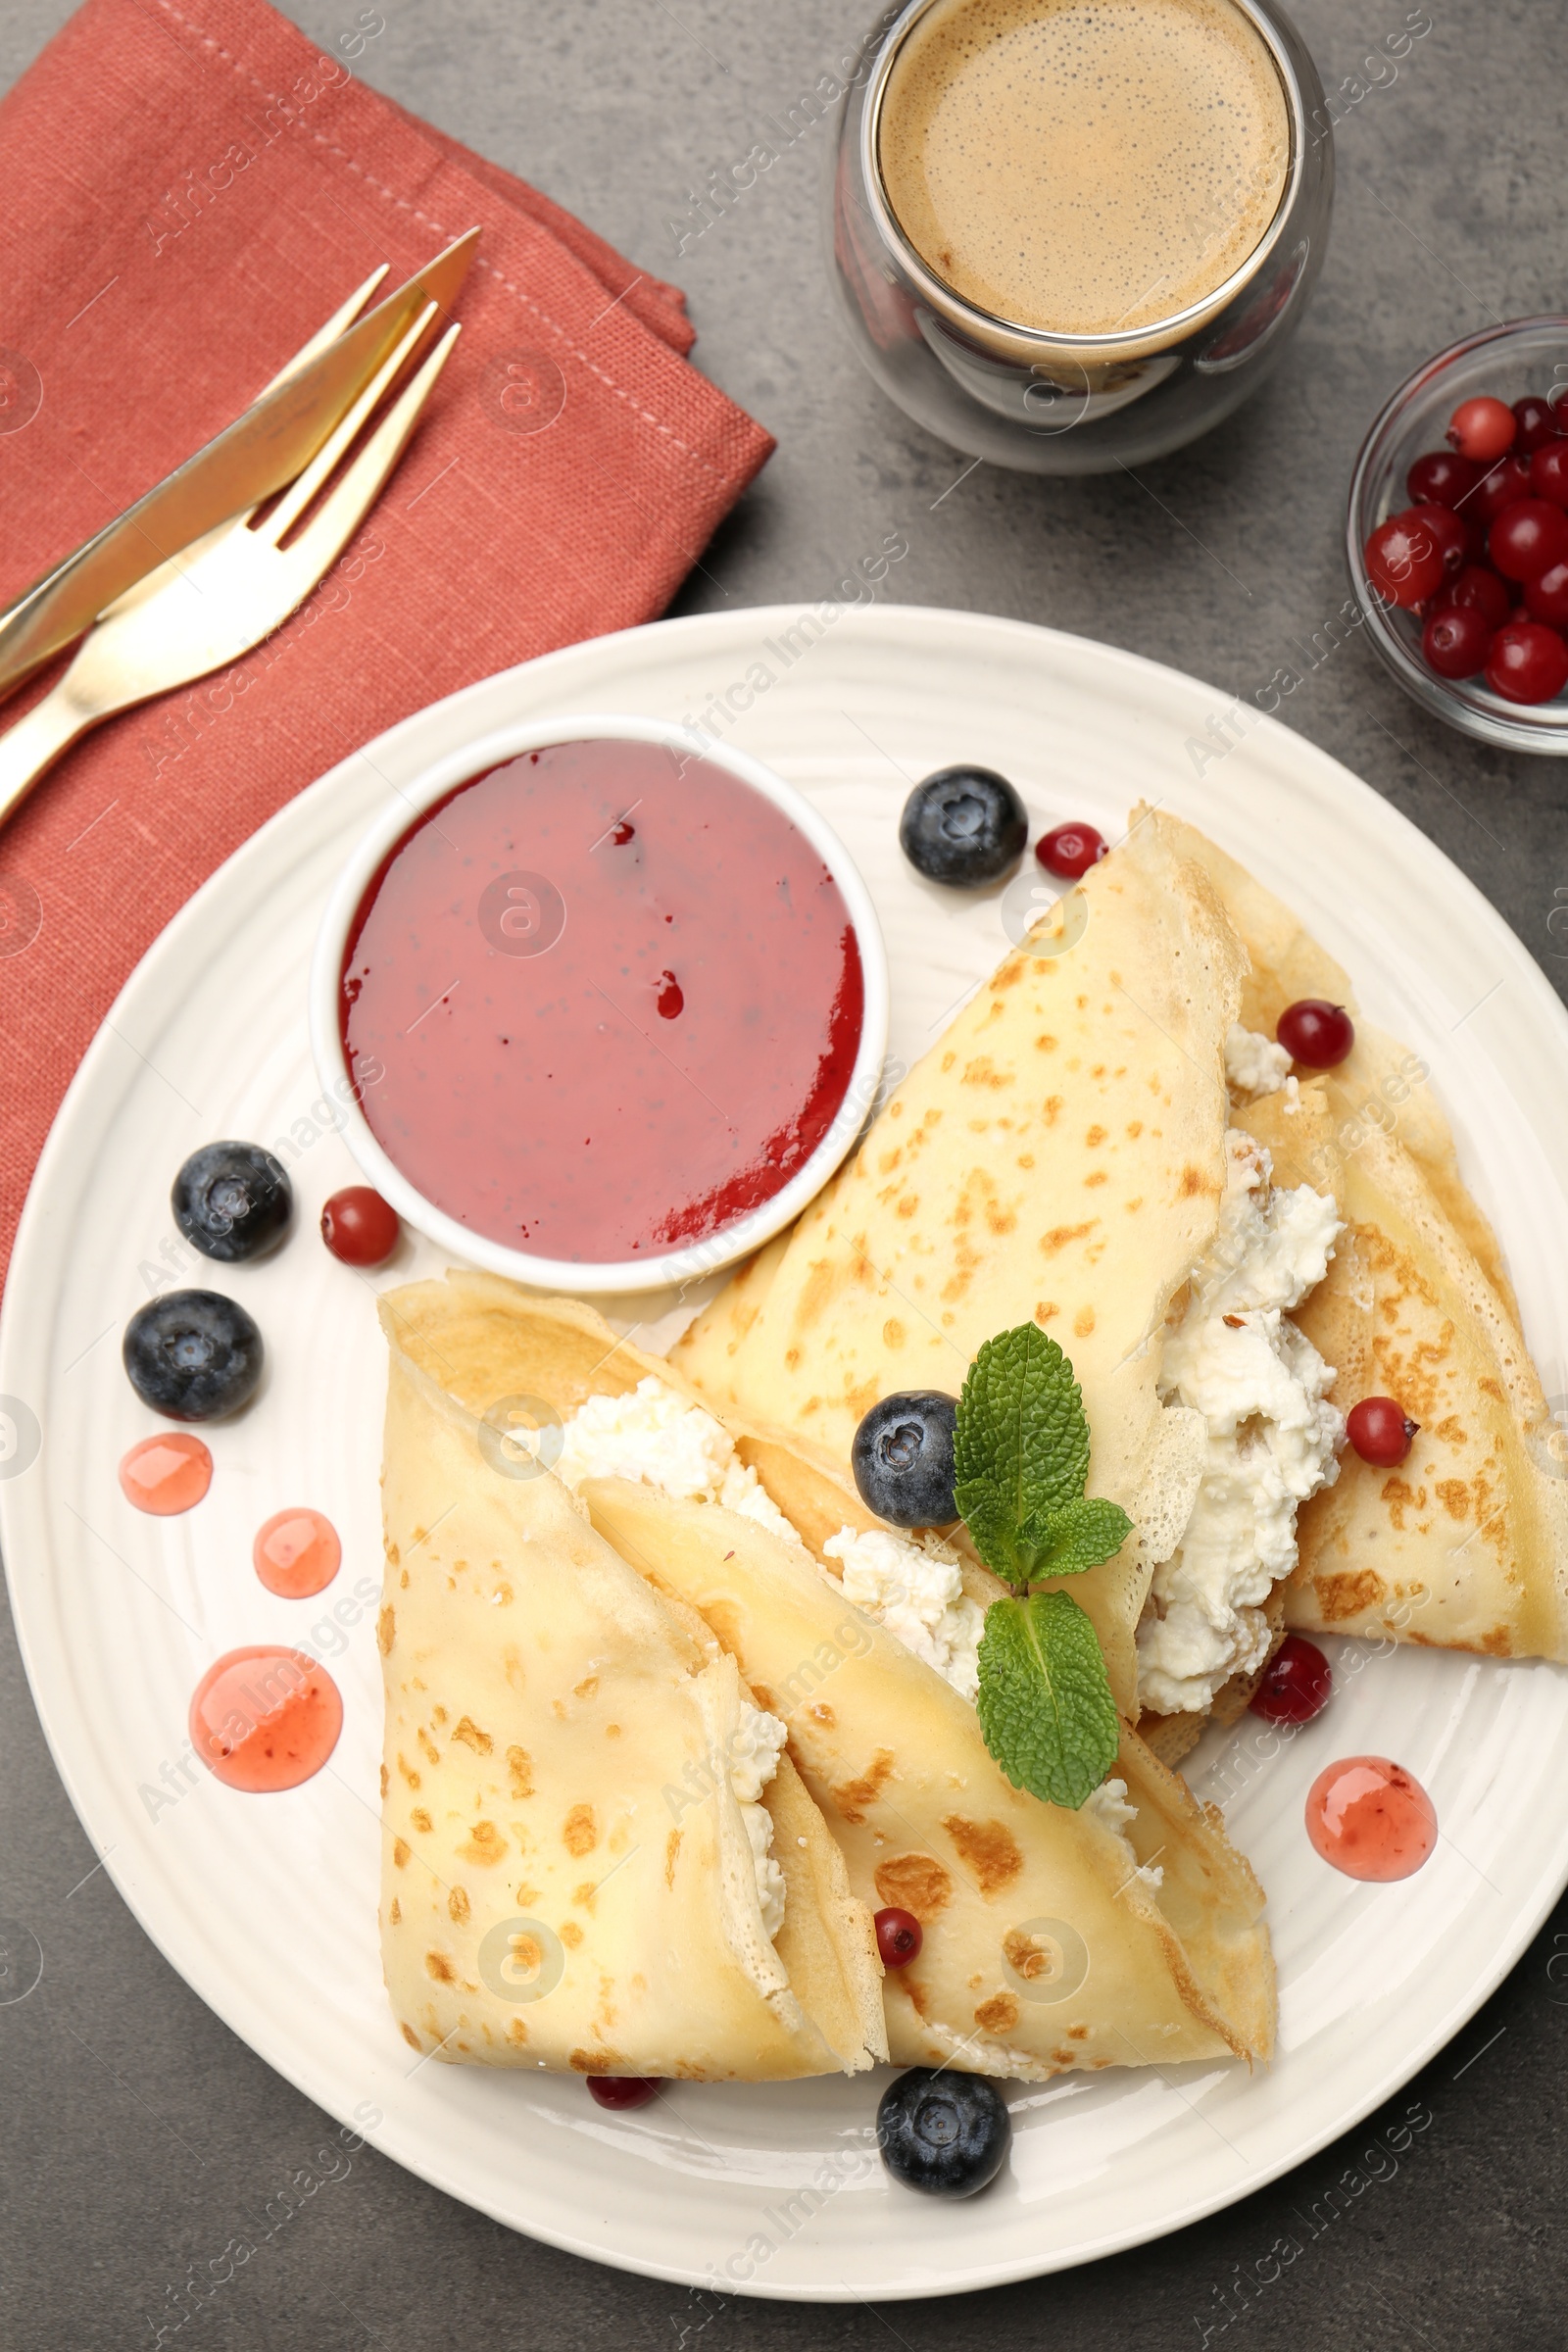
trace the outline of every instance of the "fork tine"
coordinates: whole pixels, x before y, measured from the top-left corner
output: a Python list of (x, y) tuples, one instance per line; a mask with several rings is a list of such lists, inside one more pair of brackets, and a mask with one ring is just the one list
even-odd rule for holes
[(325, 350), (360, 315), (367, 303), (388, 272), (389, 265), (383, 262), (285, 365), (257, 397), (266, 398)]
[(400, 457), (462, 330), (458, 322), (450, 326), (292, 547), (284, 552), (288, 558), (298, 557), (308, 564), (312, 580), (320, 577), (352, 535)]
[(296, 478), (261, 527), (261, 535), (275, 546), (299, 517), (333, 471), (393, 380), (417, 348), (436, 313), (437, 305), (427, 305), (305, 470)]

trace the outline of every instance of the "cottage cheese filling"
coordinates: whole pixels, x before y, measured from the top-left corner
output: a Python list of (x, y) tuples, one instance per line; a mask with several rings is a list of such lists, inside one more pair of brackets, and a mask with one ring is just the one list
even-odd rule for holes
[(782, 1871), (771, 1850), (773, 1822), (760, 1796), (773, 1778), (788, 1735), (784, 1723), (743, 1698), (739, 1726), (729, 1741), (728, 1775), (751, 1844), (764, 1930), (769, 1939), (775, 1938), (784, 1919), (786, 1889)]
[(1256, 1099), (1287, 1089), (1292, 1056), (1287, 1049), (1239, 1023), (1231, 1024), (1225, 1042), (1226, 1087), (1235, 1098)]
[(1127, 1801), (1127, 1784), (1114, 1776), (1100, 1785), (1083, 1803), (1082, 1814), (1098, 1821), (1122, 1840), (1133, 1875), (1154, 1892), (1162, 1886), (1163, 1868), (1156, 1863), (1140, 1866), (1125, 1833), (1137, 1816), (1137, 1808)]
[(1271, 1634), (1262, 1606), (1275, 1583), (1296, 1564), (1296, 1517), (1300, 1502), (1336, 1480), (1345, 1420), (1325, 1396), (1336, 1375), (1288, 1317), (1323, 1277), (1342, 1226), (1333, 1202), (1306, 1186), (1276, 1190), (1268, 1152), (1243, 1132), (1227, 1132), (1227, 1188), (1215, 1240), (1195, 1270), (1186, 1313), (1166, 1347), (1161, 1391), (1164, 1401), (1201, 1412), (1208, 1430), (1206, 1464), (1192, 1511), (1177, 1548), (1154, 1571), (1149, 1603), (1138, 1633), (1140, 1704), (1160, 1714), (1204, 1709), (1232, 1673), (1253, 1671), (1267, 1656)]
[(661, 1381), (650, 1375), (627, 1395), (591, 1396), (564, 1425), (562, 1453), (554, 1466), (559, 1476), (574, 1490), (589, 1478), (621, 1478), (649, 1483), (679, 1499), (716, 1501), (751, 1518), (785, 1540), (799, 1544), (799, 1535), (760, 1484), (755, 1469), (737, 1460), (733, 1440), (718, 1421), (699, 1406), (686, 1404)]
[[(628, 1395), (591, 1396), (564, 1424), (556, 1472), (574, 1491), (587, 1479), (617, 1477), (651, 1484), (679, 1499), (718, 1501), (798, 1545), (802, 1540), (760, 1484), (754, 1469), (739, 1462), (729, 1433), (701, 1407), (686, 1404), (661, 1381), (649, 1375)], [(760, 1795), (774, 1776), (788, 1734), (783, 1721), (742, 1699), (740, 1725), (729, 1740), (727, 1771), (752, 1848), (759, 1899), (767, 1936), (775, 1938), (784, 1918), (786, 1883), (771, 1850), (773, 1823)]]
[(823, 1544), (824, 1554), (841, 1562), (843, 1592), (856, 1607), (878, 1623), (943, 1677), (972, 1705), (978, 1687), (977, 1652), (985, 1616), (979, 1605), (964, 1593), (958, 1555), (932, 1534), (919, 1541), (884, 1529), (862, 1532), (846, 1526)]

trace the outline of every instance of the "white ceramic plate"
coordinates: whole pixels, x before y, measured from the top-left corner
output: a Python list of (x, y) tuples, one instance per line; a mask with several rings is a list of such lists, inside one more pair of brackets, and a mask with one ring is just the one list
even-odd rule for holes
[[(340, 863), (397, 786), (459, 742), (552, 709), (700, 715), (802, 788), (846, 839), (874, 895), (893, 967), (893, 1055), (912, 1061), (1004, 947), (997, 896), (963, 899), (924, 886), (898, 854), (895, 819), (911, 781), (960, 758), (1012, 775), (1041, 824), (1085, 815), (1112, 838), (1141, 794), (1196, 819), (1288, 900), (1353, 973), (1367, 1013), (1419, 1052), (1458, 1131), (1465, 1173), (1501, 1231), (1548, 1395), (1568, 1390), (1568, 1206), (1553, 1169), (1568, 1167), (1568, 1021), (1526, 951), (1462, 876), (1389, 806), (1300, 738), (1266, 719), (1222, 759), (1206, 722), (1227, 697), (1132, 656), (1013, 622), (894, 607), (814, 618), (785, 608), (660, 625), (571, 649), (478, 686), (392, 730), (285, 808), (202, 890), (147, 955), (94, 1044), (59, 1115), (28, 1201), (0, 1329), (0, 1389), (37, 1416), (42, 1451), (0, 1484), (0, 1530), (31, 1685), (62, 1775), (120, 1889), (163, 1951), (236, 2033), (312, 2097), (408, 2167), (500, 2221), (582, 2254), (675, 2280), (814, 2300), (924, 2296), (1043, 2273), (1151, 2238), (1226, 2204), (1305, 2158), (1388, 2097), (1463, 2024), (1519, 1954), (1568, 1878), (1568, 1694), (1557, 1669), (1334, 1643), (1340, 1688), (1325, 1717), (1286, 1743), (1255, 1722), (1206, 1738), (1194, 1768), (1267, 1886), (1283, 1996), (1280, 2057), (1266, 2076), (1230, 2065), (1101, 2075), (1013, 2089), (1014, 2151), (1004, 2177), (973, 2203), (936, 2208), (888, 2182), (870, 2137), (878, 2082), (676, 2088), (623, 2117), (594, 2107), (580, 2082), (413, 2063), (384, 2004), (376, 1943), (379, 1679), (368, 1612), (345, 1632), (331, 1610), (379, 1579), (376, 1479), (383, 1370), (370, 1283), (330, 1261), (312, 1231), (323, 1198), (355, 1173), (336, 1134), (315, 1132), (305, 984), (316, 922)], [(265, 1390), (239, 1422), (208, 1432), (217, 1467), (210, 1496), (185, 1518), (149, 1520), (121, 1499), (116, 1462), (154, 1423), (123, 1380), (118, 1337), (172, 1237), (167, 1190), (182, 1155), (217, 1135), (270, 1140), (293, 1129), (300, 1230), (277, 1257), (220, 1278), (258, 1314), (271, 1352)], [(328, 1771), (280, 1797), (236, 1795), (182, 1759), (190, 1690), (220, 1651), (267, 1640), (317, 1645), (345, 1693), (346, 1729)], [(1425, 1870), (1394, 1887), (1355, 1886), (1312, 1855), (1300, 1820), (1306, 1787), (1334, 1755), (1392, 1752), (1431, 1790), (1444, 1838)], [(324, 1508), (346, 1541), (340, 1580), (314, 1603), (271, 1597), (250, 1569), (252, 1533), (273, 1510), (300, 1502)], [(375, 1286), (432, 1267), (425, 1246), (408, 1246)]]

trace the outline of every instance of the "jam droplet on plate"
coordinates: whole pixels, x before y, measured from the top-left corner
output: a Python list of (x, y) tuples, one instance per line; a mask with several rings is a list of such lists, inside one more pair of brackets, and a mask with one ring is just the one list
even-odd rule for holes
[(1329, 1766), (1314, 1782), (1306, 1799), (1305, 1818), (1308, 1836), (1319, 1856), (1347, 1875), (1362, 1881), (1386, 1883), (1406, 1878), (1422, 1867), (1436, 1846), (1438, 1833), (1436, 1811), (1426, 1791), (1406, 1769), (1387, 1758), (1367, 1755), (1343, 1759)]
[(297, 1787), (324, 1766), (335, 1746), (344, 1721), (341, 1694), (321, 1665), (297, 1650), (271, 1645), (236, 1648), (219, 1659), (201, 1680), (190, 1703), (189, 1728), (194, 1751), (220, 1782), (245, 1792), (274, 1792)]
[(190, 1433), (161, 1433), (139, 1442), (124, 1454), (119, 1466), (119, 1479), (123, 1494), (134, 1506), (151, 1515), (165, 1516), (181, 1514), (202, 1500), (210, 1488), (213, 1472), (213, 1458), (205, 1443)]
[(301, 1506), (280, 1511), (266, 1522), (255, 1538), (252, 1557), (259, 1578), (268, 1590), (283, 1597), (306, 1598), (322, 1591), (336, 1576), (342, 1556), (340, 1540), (330, 1521), (320, 1512)]

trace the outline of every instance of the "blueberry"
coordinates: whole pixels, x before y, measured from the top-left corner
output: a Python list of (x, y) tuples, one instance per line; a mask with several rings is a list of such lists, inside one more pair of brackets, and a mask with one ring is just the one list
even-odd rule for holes
[(1011, 2136), (1009, 2110), (994, 2082), (987, 2078), (921, 2066), (902, 2074), (885, 2092), (878, 2107), (877, 2138), (887, 2170), (906, 2186), (930, 2195), (957, 2198), (971, 2195), (991, 2182), (1006, 2158)]
[(179, 1170), (171, 1193), (172, 1207), (180, 1234), (201, 1252), (220, 1262), (241, 1262), (264, 1253), (281, 1241), (292, 1212), (292, 1188), (282, 1164), (261, 1147), (234, 1140), (208, 1145), (190, 1155)]
[(852, 1444), (852, 1464), (858, 1490), (867, 1507), (892, 1525), (906, 1528), (946, 1526), (958, 1516), (954, 1494), (956, 1399), (936, 1391), (892, 1394), (873, 1406), (860, 1421)]
[(1027, 813), (1016, 789), (997, 772), (975, 766), (954, 766), (937, 771), (915, 787), (905, 806), (900, 827), (900, 844), (912, 864), (931, 881), (972, 889), (998, 879), (1019, 858), (1027, 840)]
[(137, 1311), (125, 1328), (122, 1356), (132, 1387), (144, 1402), (167, 1417), (180, 1421), (203, 1421), (236, 1412), (253, 1395), (261, 1376), (265, 1349), (258, 1325), (241, 1306), (215, 1292), (189, 1289), (158, 1297)]

